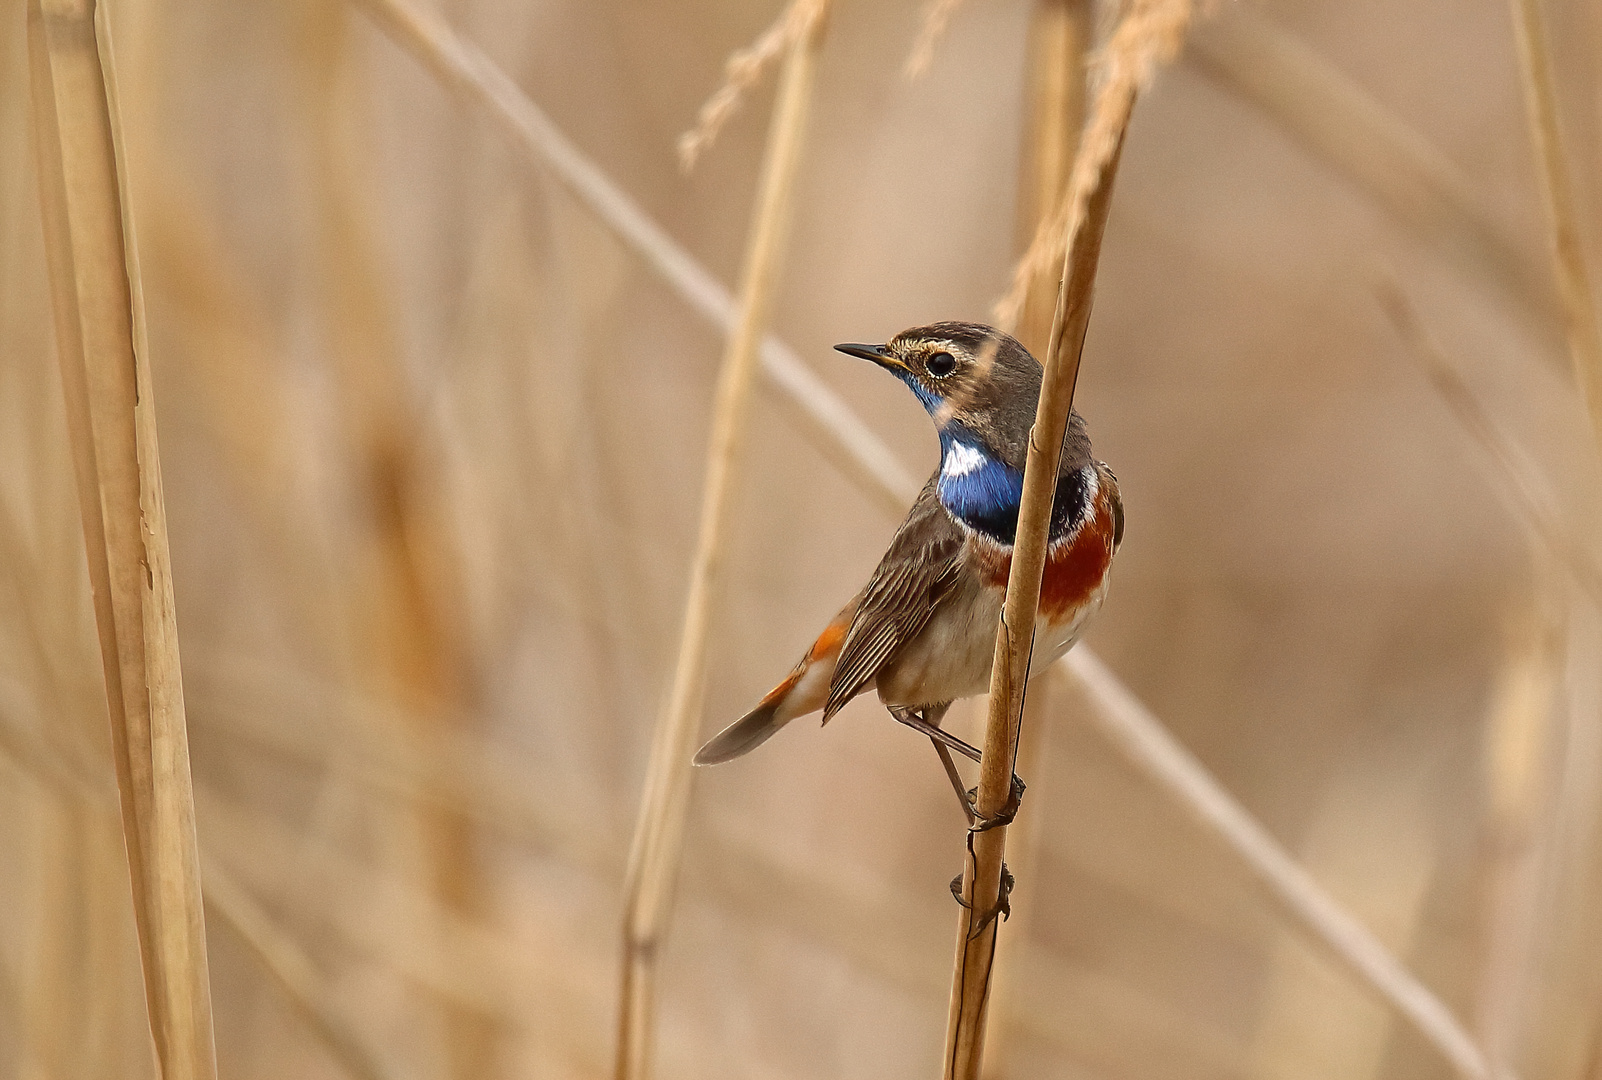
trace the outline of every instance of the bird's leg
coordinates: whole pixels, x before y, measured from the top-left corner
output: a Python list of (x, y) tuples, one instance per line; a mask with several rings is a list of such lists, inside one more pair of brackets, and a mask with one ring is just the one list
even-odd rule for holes
[(899, 722), (927, 736), (937, 744), (942, 744), (977, 763), (981, 761), (981, 753), (978, 749), (958, 738), (944, 731), (938, 726), (938, 722), (930, 723), (923, 714), (938, 708), (938, 717), (942, 718), (950, 703), (941, 706), (927, 707), (922, 709), (890, 708), (890, 715)]
[(964, 789), (949, 752), (955, 750), (977, 763), (981, 761), (981, 751), (940, 728), (939, 723), (951, 705), (947, 702), (941, 705), (924, 707), (919, 709), (889, 708), (890, 714), (899, 722), (929, 737), (934, 744), (973, 830), (984, 831), (1012, 823), (1019, 809), (1026, 785), (1017, 774), (1013, 774), (1008, 800), (997, 814), (987, 817), (978, 813), (975, 804), (978, 789)]
[(969, 798), (951, 754), (951, 743), (972, 760), (978, 761), (978, 751), (940, 729), (939, 723), (950, 706), (946, 704), (919, 709), (889, 708), (892, 718), (929, 736), (971, 828), (976, 820)]

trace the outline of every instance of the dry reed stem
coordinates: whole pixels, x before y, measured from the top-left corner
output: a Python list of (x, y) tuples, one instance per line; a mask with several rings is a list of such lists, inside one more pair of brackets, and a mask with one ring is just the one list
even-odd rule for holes
[[(351, 0), (449, 89), (485, 112), (512, 142), (600, 220), (696, 313), (728, 335), (733, 333), (739, 315), (732, 294), (594, 164), (482, 50), (462, 38), (437, 17), (405, 0)], [(761, 342), (762, 371), (803, 431), (828, 459), (891, 512), (900, 516), (922, 485), (837, 394), (811, 371), (792, 348), (770, 335)]]
[[(1026, 81), (1026, 123), (1019, 183), (1019, 212), (1016, 231), (1018, 248), (1025, 249), (1044, 218), (1060, 201), (1070, 179), (1086, 107), (1086, 58), (1094, 30), (1091, 0), (1037, 0), (1030, 27)], [(1050, 689), (1044, 686), (1028, 700), (1018, 745), (1017, 771), (1036, 780), (1030, 790), (1032, 810), (1023, 822), (1010, 866), (1021, 886), (1017, 897), (1023, 901), (995, 955), (992, 976), (990, 1033), (982, 1053), (981, 1076), (988, 1080), (1000, 1080), (1008, 1074), (1007, 1053), (1011, 1040), (1020, 950), (1028, 938), (1028, 888), (1032, 869), (1040, 864), (1043, 819), (1039, 807), (1043, 795), (1041, 779), (1050, 730), (1044, 705)], [(1058, 283), (1050, 277), (1037, 278), (1028, 294), (1016, 336), (1036, 356), (1044, 355), (1051, 335)]]
[(725, 81), (704, 103), (698, 113), (696, 126), (679, 137), (677, 148), (681, 169), (687, 173), (692, 171), (701, 154), (711, 146), (725, 124), (738, 109), (743, 97), (758, 84), (766, 70), (800, 39), (824, 12), (828, 0), (792, 0), (783, 13), (752, 45), (731, 55), (726, 64)]
[(1510, 0), (1522, 71), (1528, 123), (1543, 182), (1543, 199), (1550, 229), (1549, 238), (1555, 276), (1563, 306), (1567, 338), (1576, 381), (1591, 418), (1593, 436), (1602, 447), (1602, 340), (1584, 253), (1579, 211), (1574, 194), (1558, 116), (1545, 20), (1538, 0)]
[(1435, 146), (1325, 58), (1249, 6), (1238, 6), (1197, 30), (1185, 57), (1192, 66), (1263, 111), (1297, 142), (1349, 180), (1406, 229), (1477, 272), (1524, 307), (1539, 325), (1557, 317), (1546, 266), (1531, 256), (1481, 200), (1466, 176)]
[[(1007, 589), (995, 646), (989, 707), (975, 810), (982, 818), (993, 819), (1002, 812), (1010, 796), (1058, 469), (1090, 313), (1097, 264), (1122, 144), (1121, 130), (1107, 156), (1099, 158), (1087, 132), (1079, 151), (1070, 188), (1080, 184), (1087, 164), (1096, 170), (1082, 214), (1070, 218), (1060, 289), (1045, 361), (1035, 421), (1031, 431)], [(976, 1080), (982, 1057), (998, 919), (991, 917), (1000, 902), (1006, 827), (969, 832), (962, 886), (962, 902), (946, 1039), (945, 1072), (946, 1080)]]
[(1335, 901), (1166, 729), (1100, 661), (1083, 648), (1076, 648), (1061, 661), (1098, 706), (1092, 713), (1096, 726), (1122, 754), (1175, 798), (1195, 821), (1240, 855), (1243, 862), (1282, 910), (1327, 946), (1333, 957), (1396, 1009), (1464, 1076), (1486, 1080), (1492, 1075), (1479, 1048), (1446, 1005), (1403, 966), (1372, 933)]
[(1148, 84), (1158, 67), (1178, 54), (1195, 11), (1193, 0), (1131, 0), (1129, 8), (1090, 64), (1097, 89), (1093, 106), (1085, 126), (1072, 179), (1054, 213), (1042, 222), (1024, 256), (1016, 264), (1010, 289), (992, 308), (996, 324), (1008, 330), (1017, 325), (1033, 282), (1063, 266), (1068, 243), (1106, 165), (1120, 146), (1138, 91)]
[(208, 859), (205, 870), (205, 901), (211, 912), (229, 926), (344, 1071), (355, 1080), (393, 1080), (398, 1075), (384, 1064), (379, 1054), (371, 1048), (330, 992), (312, 960), (218, 862)]
[(1537, 584), (1527, 609), (1510, 622), (1506, 652), (1487, 717), (1482, 758), (1487, 805), (1481, 895), (1484, 942), (1476, 995), (1475, 1024), (1482, 1047), (1493, 1064), (1513, 1060), (1521, 1045), (1537, 949), (1539, 919), (1556, 810), (1556, 759), (1561, 739), (1554, 711), (1563, 664), (1559, 644), (1567, 592), (1560, 574), (1537, 557)]
[(651, 1074), (656, 961), (670, 915), (689, 808), (691, 764), (703, 700), (708, 636), (721, 594), (734, 487), (742, 453), (758, 353), (778, 281), (827, 12), (826, 5), (814, 5), (805, 32), (794, 37), (783, 69), (757, 193), (743, 271), (737, 325), (727, 344), (718, 379), (699, 528), (677, 660), (667, 704), (656, 726), (627, 874), (616, 1066), (617, 1080), (638, 1080)]
[[(733, 322), (733, 301), (726, 289), (596, 167), (485, 54), (432, 15), (401, 0), (353, 0), (448, 88), (483, 110), (536, 163), (543, 166), (698, 314), (726, 330)], [(1228, 814), (1215, 830), (1221, 841), (1260, 879), (1288, 879), (1278, 889), (1313, 896), (1307, 904), (1286, 911), (1360, 973), (1376, 951), (1385, 958), (1377, 967), (1401, 967), (1370, 934), (1367, 949), (1346, 957), (1348, 915), (1329, 921), (1316, 917), (1323, 910), (1340, 911), (1339, 904), (1296, 867), (1294, 861), (1128, 691), (1083, 645), (1061, 663), (1071, 667), (1088, 661), (1096, 666), (1102, 689), (1135, 706), (1137, 714), (1109, 715), (1104, 694), (1096, 697), (1104, 705), (1089, 716), (1104, 731), (1115, 733), (1127, 722), (1137, 723), (1137, 739), (1120, 743), (1136, 766), (1169, 796), (1201, 820), (1211, 820), (1220, 800), (1249, 823), (1247, 829), (1230, 829)], [(885, 510), (899, 516), (914, 497), (920, 484), (843, 400), (820, 381), (789, 346), (770, 336), (763, 343), (764, 372), (820, 449)], [(1378, 995), (1407, 1016), (1444, 1017), (1444, 1022), (1424, 1021), (1425, 1035), (1451, 1059), (1451, 1045), (1473, 1045), (1438, 998), (1403, 969), (1401, 979), (1364, 979)]]
[(918, 36), (903, 69), (904, 76), (910, 80), (917, 79), (925, 73), (932, 62), (936, 46), (946, 30), (952, 16), (963, 0), (930, 0), (925, 9)]
[(30, 0), (29, 27), (35, 135), (58, 347), (101, 650), (149, 1017), (161, 1075), (167, 1080), (205, 1080), (216, 1076), (200, 880), (164, 504), (136, 249), (128, 207), (108, 23), (92, 0)]
[(1582, 591), (1602, 610), (1602, 569), (1589, 549), (1577, 540), (1564, 524), (1556, 499), (1543, 475), (1522, 448), (1506, 437), (1423, 325), (1410, 301), (1396, 284), (1388, 282), (1377, 287), (1377, 297), (1407, 347), (1408, 355), (1422, 367), (1428, 380), (1476, 445), (1498, 492), (1544, 551), (1568, 572)]

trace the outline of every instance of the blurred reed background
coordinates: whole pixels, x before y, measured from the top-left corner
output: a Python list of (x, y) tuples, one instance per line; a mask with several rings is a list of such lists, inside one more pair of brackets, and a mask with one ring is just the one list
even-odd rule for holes
[[(509, 76), (500, 112), (406, 50), (388, 0), (237, 4), (104, 0), (115, 31), (130, 205), (139, 231), (205, 889), (218, 1074), (223, 1077), (600, 1077), (613, 1069), (625, 865), (655, 723), (673, 675), (723, 335), (517, 138), (517, 87), (715, 280), (737, 282), (774, 91), (770, 74), (684, 175), (674, 147), (735, 52), (760, 37), (782, 8), (738, 3), (445, 1), (431, 10)], [(1498, 1076), (1602, 1079), (1602, 724), (1597, 448), (1569, 356), (1584, 353), (1588, 286), (1558, 288), (1512, 13), (1498, 2), (1220, 4), (1141, 100), (1122, 156), (1077, 404), (1124, 489), (1129, 526), (1110, 598), (1086, 643), (1324, 888), (1457, 1016)], [(1107, 702), (1065, 677), (1040, 706), (990, 1047), (992, 1078), (1419, 1078), (1456, 1074), (1441, 1050), (1344, 965), (1279, 895), (1097, 726)], [(964, 826), (922, 741), (861, 700), (824, 731), (802, 722), (749, 759), (696, 776), (670, 932), (657, 944), (655, 1071), (661, 1077), (933, 1077), (940, 1067)], [(155, 1074), (51, 305), (30, 114), (25, 3), (5, 0), (0, 47), (0, 1077), (140, 1077)], [(828, 348), (943, 318), (987, 318), (1040, 208), (1041, 19), (1034, 0), (967, 0), (914, 81), (902, 76), (926, 13), (918, 4), (840, 2), (830, 12), (770, 327), (920, 476), (937, 456), (926, 417), (901, 386)], [(724, 590), (711, 615), (701, 733), (764, 693), (873, 568), (898, 515), (829, 438), (759, 379), (731, 505)], [(1596, 259), (1602, 23), (1591, 5), (1548, 4), (1550, 59), (1578, 257)], [(951, 722), (976, 741), (982, 702)]]

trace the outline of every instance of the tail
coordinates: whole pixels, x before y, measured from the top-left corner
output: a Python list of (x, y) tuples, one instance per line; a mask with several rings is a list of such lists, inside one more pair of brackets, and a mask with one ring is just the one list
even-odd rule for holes
[(830, 684), (846, 632), (859, 602), (855, 598), (821, 634), (807, 654), (787, 678), (761, 700), (754, 709), (717, 734), (696, 753), (693, 761), (696, 766), (714, 765), (742, 756), (762, 744), (793, 718), (821, 709), (826, 702)]
[(702, 746), (693, 759), (693, 763), (698, 766), (714, 765), (742, 756), (763, 743), (780, 729), (792, 716), (781, 713), (779, 702), (767, 703), (766, 701), (726, 728)]

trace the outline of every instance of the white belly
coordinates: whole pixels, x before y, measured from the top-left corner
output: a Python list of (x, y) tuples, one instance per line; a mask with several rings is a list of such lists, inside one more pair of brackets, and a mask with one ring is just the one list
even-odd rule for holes
[[(879, 697), (889, 707), (915, 707), (941, 703), (988, 692), (993, 663), (993, 656), (1004, 591), (997, 588), (976, 588), (977, 597), (949, 597), (915, 639), (902, 648), (879, 672), (876, 680)], [(1036, 677), (1067, 652), (1078, 639), (1090, 617), (1099, 609), (1107, 591), (1105, 579), (1101, 587), (1066, 619), (1055, 623), (1037, 617), (1035, 643), (1029, 678)]]

